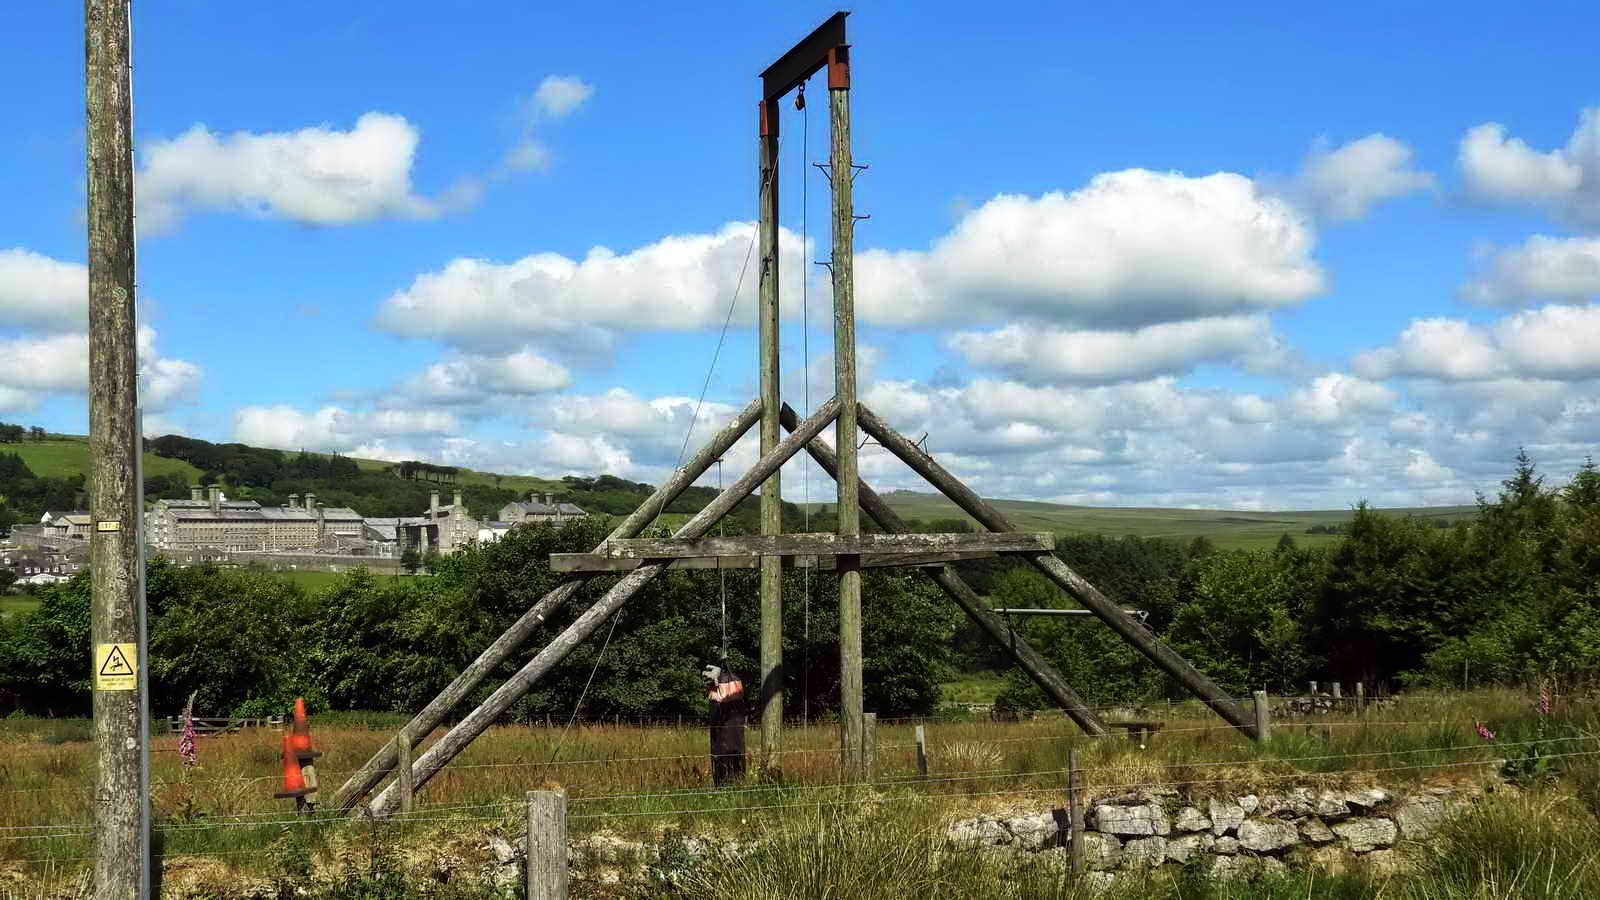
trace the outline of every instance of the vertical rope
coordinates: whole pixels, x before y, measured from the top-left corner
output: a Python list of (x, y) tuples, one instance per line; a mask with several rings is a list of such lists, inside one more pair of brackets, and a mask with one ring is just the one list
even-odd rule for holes
[[(802, 725), (809, 725), (809, 604), (811, 592), (812, 568), (806, 568), (803, 574), (802, 714)], [(804, 83), (799, 87), (803, 124), (803, 144), (801, 156), (802, 218), (802, 253), (808, 253), (809, 173), (809, 113), (804, 104)], [(803, 389), (805, 417), (809, 417), (811, 413), (809, 346), (809, 268), (803, 264), (801, 268), (802, 298), (803, 368)], [(810, 532), (811, 474), (814, 464), (803, 455), (803, 487), (806, 502), (803, 506), (804, 531)]]
[[(726, 570), (719, 559), (718, 565), (721, 600), (721, 663), (726, 668), (729, 654)], [(723, 461), (720, 457), (717, 461), (718, 475), (718, 496), (723, 492)], [(721, 534), (725, 536), (726, 532), (726, 516), (719, 524)]]

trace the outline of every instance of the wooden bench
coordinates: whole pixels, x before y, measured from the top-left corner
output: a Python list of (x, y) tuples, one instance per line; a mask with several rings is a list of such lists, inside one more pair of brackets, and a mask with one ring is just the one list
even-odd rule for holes
[(1110, 722), (1104, 723), (1113, 728), (1121, 728), (1128, 733), (1129, 738), (1137, 742), (1142, 749), (1145, 745), (1147, 737), (1164, 727), (1164, 723), (1157, 721), (1129, 721), (1125, 722)]

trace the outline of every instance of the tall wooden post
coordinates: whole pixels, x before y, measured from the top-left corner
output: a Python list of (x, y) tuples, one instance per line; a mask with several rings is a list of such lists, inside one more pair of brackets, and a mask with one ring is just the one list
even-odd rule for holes
[[(769, 453), (780, 441), (779, 417), (781, 400), (779, 375), (780, 249), (778, 226), (779, 194), (779, 109), (777, 99), (764, 99), (760, 105), (760, 150), (759, 242), (761, 266), (759, 276), (759, 360), (762, 409), (760, 436), (761, 453)], [(783, 713), (782, 625), (782, 558), (766, 555), (760, 559), (760, 677), (757, 700), (761, 732), (761, 762), (764, 769), (777, 760)], [(782, 533), (781, 472), (775, 471), (760, 489), (760, 523), (763, 536)]]
[(526, 860), (525, 896), (531, 900), (567, 900), (569, 879), (569, 855), (567, 843), (566, 796), (563, 790), (546, 791), (527, 791)]
[[(850, 81), (848, 47), (843, 45), (828, 50), (827, 65), (830, 106), (831, 178), (833, 195), (832, 270), (834, 323), (835, 393), (839, 403), (839, 418), (835, 426), (838, 457), (837, 492), (837, 532), (842, 536), (860, 535), (857, 450), (856, 343), (853, 286), (853, 169), (849, 97)], [(842, 762), (848, 777), (860, 777), (863, 765), (863, 680), (860, 557), (843, 554), (837, 558), (839, 617)]]
[(95, 896), (99, 898), (146, 898), (150, 894), (148, 782), (143, 644), (140, 627), (144, 613), (140, 581), (142, 518), (141, 487), (137, 471), (141, 439), (137, 411), (137, 381), (130, 15), (130, 0), (85, 0), (89, 296), (89, 348), (90, 512), (94, 524), (90, 542), (93, 709), (97, 767), (94, 798)]
[(1266, 741), (1270, 739), (1270, 715), (1267, 691), (1254, 691), (1253, 698), (1254, 712), (1257, 740)]
[(916, 760), (919, 776), (925, 779), (929, 776), (925, 729), (923, 725), (916, 725), (915, 730), (915, 740)]
[(403, 815), (409, 815), (413, 810), (414, 798), (413, 747), (412, 736), (409, 725), (402, 728), (394, 739), (398, 755), (396, 782), (399, 788), (399, 812)]
[(1068, 782), (1067, 799), (1068, 803), (1069, 839), (1069, 855), (1071, 870), (1074, 874), (1081, 874), (1085, 868), (1085, 849), (1083, 841), (1083, 833), (1085, 828), (1082, 790), (1076, 750), (1068, 750)]

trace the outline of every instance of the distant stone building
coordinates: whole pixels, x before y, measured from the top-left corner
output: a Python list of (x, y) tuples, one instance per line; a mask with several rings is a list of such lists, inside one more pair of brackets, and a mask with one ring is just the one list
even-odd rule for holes
[(471, 545), (477, 540), (480, 524), (471, 515), (463, 501), (461, 492), (456, 491), (451, 505), (439, 504), (440, 495), (434, 491), (430, 496), (429, 510), (420, 522), (410, 517), (403, 519), (397, 527), (400, 553), (411, 550), (425, 554), (433, 550), (441, 554), (451, 554)]
[(511, 523), (496, 521), (480, 523), (477, 536), (477, 540), (480, 545), (494, 542), (499, 540), (514, 527)]
[(45, 537), (64, 538), (87, 540), (91, 530), (92, 518), (89, 512), (80, 510), (73, 511), (47, 511), (40, 518), (40, 534)]
[(369, 517), (364, 520), (364, 537), (372, 555), (387, 558), (400, 556), (404, 529), (408, 526), (415, 527), (425, 525), (428, 520), (423, 515), (414, 517)]
[(193, 487), (190, 500), (161, 500), (146, 514), (147, 543), (160, 550), (188, 550), (211, 548), (240, 551), (275, 551), (293, 549), (347, 549), (360, 546), (364, 540), (364, 519), (351, 508), (317, 506), (315, 495), (307, 492), (302, 505), (299, 495), (290, 495), (287, 507), (263, 507), (256, 501), (225, 501), (220, 488), (212, 485), (207, 493), (204, 488)]
[(551, 494), (544, 493), (541, 500), (537, 495), (531, 495), (528, 501), (515, 501), (504, 506), (499, 512), (499, 520), (512, 525), (524, 522), (547, 522), (558, 524), (586, 516), (586, 512), (575, 504), (555, 502)]

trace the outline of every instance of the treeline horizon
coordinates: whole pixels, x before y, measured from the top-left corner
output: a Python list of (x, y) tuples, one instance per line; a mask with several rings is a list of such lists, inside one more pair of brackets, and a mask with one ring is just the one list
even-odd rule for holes
[[(1273, 550), (1218, 550), (1207, 542), (1073, 534), (1059, 539), (1057, 553), (1115, 602), (1149, 611), (1148, 627), (1230, 693), (1297, 691), (1310, 679), (1385, 688), (1587, 681), (1600, 674), (1600, 473), (1589, 463), (1566, 484), (1548, 487), (1524, 454), (1496, 497), (1480, 499), (1477, 517), (1447, 528), (1358, 506), (1348, 532), (1323, 547), (1301, 547), (1287, 534)], [(612, 520), (598, 515), (566, 523), (519, 526), (497, 543), (429, 561), (429, 573), (411, 578), (351, 573), (315, 594), (269, 572), (151, 564), (148, 581), (152, 690), (158, 715), (197, 691), (208, 714), (258, 715), (278, 711), (296, 695), (323, 709), (414, 711), (427, 702), (511, 622), (566, 577), (549, 569), (551, 552), (587, 552), (608, 533)], [(721, 657), (722, 632), (728, 633), (727, 667), (751, 680), (756, 673), (759, 617), (754, 570), (674, 570), (657, 579), (622, 609), (609, 642), (588, 640), (508, 715), (517, 721), (567, 714), (593, 674), (582, 715), (697, 716), (705, 709), (699, 668)], [(998, 706), (1014, 709), (1040, 708), (1045, 700), (925, 577), (916, 571), (870, 570), (864, 588), (867, 708), (883, 715), (928, 715), (939, 709), (941, 684), (960, 671), (1008, 670)], [(0, 712), (77, 715), (88, 709), (89, 575), (82, 574), (38, 593), (40, 608), (0, 619)], [(1033, 618), (1016, 627), (1093, 704), (1185, 697), (1168, 678), (1095, 619)], [(783, 581), (786, 707), (822, 716), (838, 706), (836, 583), (831, 573), (789, 571)], [(994, 558), (958, 564), (963, 576), (996, 607), (1065, 607), (1072, 602), (1023, 562)], [(616, 580), (606, 575), (588, 580), (577, 597), (478, 691), (485, 695)]]

